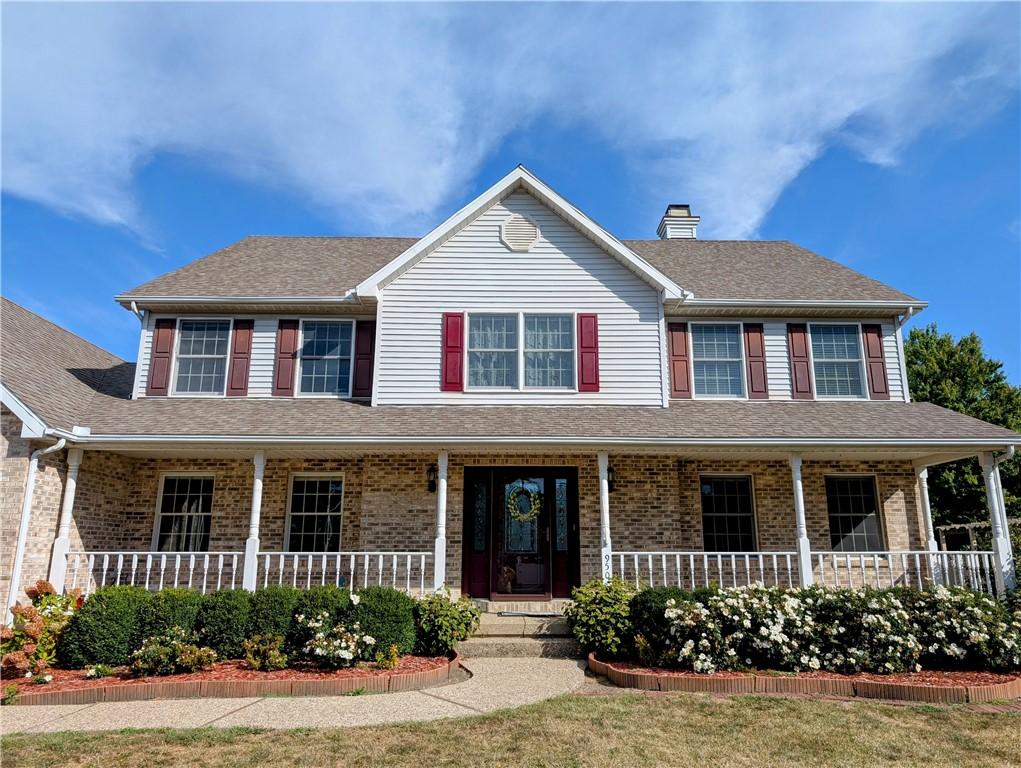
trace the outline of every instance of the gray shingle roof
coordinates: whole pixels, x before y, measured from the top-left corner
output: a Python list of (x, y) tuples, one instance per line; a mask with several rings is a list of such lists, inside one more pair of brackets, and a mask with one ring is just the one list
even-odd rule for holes
[(124, 403), (130, 395), (135, 366), (5, 298), (0, 297), (0, 380), (23, 403), (50, 426), (68, 429), (79, 423), (78, 419), (97, 395), (102, 394), (114, 403)]
[(1021, 436), (1002, 428), (927, 403), (686, 401), (673, 403), (669, 408), (645, 407), (423, 407), (371, 406), (345, 401), (310, 399), (190, 400), (155, 398), (126, 402), (107, 397), (95, 398), (83, 418), (94, 434), (243, 436), (252, 437), (423, 438), (436, 437), (501, 438), (631, 439), (641, 441), (686, 439), (695, 441), (828, 439), (871, 441), (902, 440), (923, 441), (962, 440), (985, 440), (1021, 443)]
[[(249, 237), (127, 292), (124, 297), (339, 297), (418, 241), (413, 238), (331, 237), (258, 237)], [(918, 300), (817, 254), (784, 241), (630, 240), (623, 243), (683, 288), (693, 292), (698, 299), (752, 299), (860, 301), (899, 301), (918, 304)]]

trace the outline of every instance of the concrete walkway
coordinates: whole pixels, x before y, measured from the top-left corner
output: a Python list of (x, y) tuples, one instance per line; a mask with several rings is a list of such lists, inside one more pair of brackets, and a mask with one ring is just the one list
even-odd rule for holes
[(19, 732), (97, 731), (130, 728), (180, 728), (249, 726), (274, 729), (347, 727), (459, 717), (530, 704), (573, 691), (585, 684), (584, 662), (570, 659), (531, 658), (476, 658), (463, 662), (473, 676), (466, 681), (420, 691), (360, 696), (158, 700), (71, 705), (8, 706), (0, 709), (0, 730), (4, 735)]

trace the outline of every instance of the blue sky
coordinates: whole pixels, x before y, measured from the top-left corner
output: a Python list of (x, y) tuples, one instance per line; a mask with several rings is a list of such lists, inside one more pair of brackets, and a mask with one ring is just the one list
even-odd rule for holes
[(487, 5), (412, 5), (4, 5), (3, 26), (2, 292), (129, 360), (135, 358), (138, 321), (112, 303), (113, 295), (249, 234), (422, 234), (516, 164), (523, 163), (619, 237), (652, 237), (666, 201), (692, 202), (707, 237), (790, 239), (931, 302), (919, 319), (959, 335), (975, 329), (1015, 383), (1021, 383), (1021, 115), (1017, 4)]

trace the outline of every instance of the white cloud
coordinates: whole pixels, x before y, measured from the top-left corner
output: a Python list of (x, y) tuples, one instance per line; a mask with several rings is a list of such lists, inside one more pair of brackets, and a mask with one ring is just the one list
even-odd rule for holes
[(5, 6), (3, 37), (3, 183), (5, 190), (75, 215), (141, 230), (146, 225), (132, 193), (135, 174), (155, 152), (168, 151), (199, 157), (239, 176), (295, 191), (339, 220), (375, 231), (413, 232), (447, 211), (486, 158), (508, 136), (545, 117), (595, 135), (624, 154), (653, 207), (676, 197), (696, 202), (709, 235), (750, 236), (788, 183), (830, 144), (843, 142), (871, 162), (888, 164), (925, 129), (978, 119), (1001, 105), (1018, 87), (1017, 7), (957, 5), (527, 5), (24, 5)]

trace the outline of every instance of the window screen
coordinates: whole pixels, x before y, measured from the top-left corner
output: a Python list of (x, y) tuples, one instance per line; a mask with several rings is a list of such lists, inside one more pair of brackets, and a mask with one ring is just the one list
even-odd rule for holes
[(744, 386), (742, 364), (740, 326), (732, 324), (693, 324), (691, 328), (694, 375), (694, 390), (696, 395), (743, 396)]
[(181, 320), (175, 389), (178, 393), (223, 394), (224, 389), (231, 324), (229, 320)]
[(825, 396), (864, 397), (862, 372), (861, 349), (858, 325), (812, 325), (811, 330), (811, 341), (815, 380), (816, 394)]

